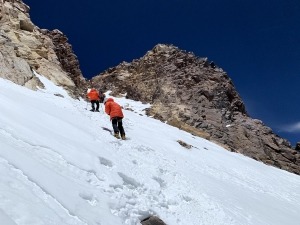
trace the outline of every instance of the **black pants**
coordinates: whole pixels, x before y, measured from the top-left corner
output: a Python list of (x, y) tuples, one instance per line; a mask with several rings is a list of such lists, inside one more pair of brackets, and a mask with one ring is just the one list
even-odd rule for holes
[(99, 100), (91, 100), (91, 104), (93, 112), (95, 109), (95, 103), (96, 105), (96, 110), (99, 110)]
[(118, 117), (114, 117), (113, 119), (112, 117), (112, 124), (114, 132), (115, 133), (119, 133), (122, 135), (120, 136), (125, 135), (125, 133), (122, 123), (122, 118)]

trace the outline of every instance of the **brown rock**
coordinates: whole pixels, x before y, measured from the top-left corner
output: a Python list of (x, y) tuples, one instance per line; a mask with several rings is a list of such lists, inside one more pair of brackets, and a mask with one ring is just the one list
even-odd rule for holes
[[(46, 77), (57, 85), (62, 86), (69, 91), (70, 94), (74, 96), (78, 96), (78, 91), (85, 83), (85, 79), (83, 78), (79, 69), (79, 65), (74, 54), (72, 56), (70, 47), (67, 48), (67, 53), (58, 54), (62, 51), (57, 51), (56, 43), (45, 34), (36, 26), (31, 21), (28, 13), (30, 8), (20, 0), (7, 0), (1, 2), (0, 9), (0, 67), (0, 77), (11, 80), (17, 84), (36, 90), (37, 86), (42, 87), (41, 83), (37, 77), (33, 74), (33, 70)], [(69, 57), (62, 58), (70, 62), (68, 65), (62, 63), (61, 56), (65, 56), (65, 55)], [(64, 42), (65, 46), (68, 46), (66, 42)]]
[(80, 69), (80, 65), (76, 55), (73, 52), (71, 44), (68, 43), (68, 39), (61, 31), (57, 30), (58, 29), (51, 31), (47, 30), (43, 29), (45, 30), (41, 30), (41, 32), (51, 38), (52, 41), (55, 47), (54, 50), (60, 63), (62, 68), (72, 80), (74, 83), (76, 88), (71, 89), (72, 93), (76, 96), (80, 96), (84, 97), (86, 89), (88, 88), (87, 86), (86, 79), (84, 78)]
[(213, 141), (233, 151), (238, 152), (257, 160), (295, 173), (300, 174), (300, 167), (299, 154), (292, 149), (290, 143), (277, 135), (260, 121), (249, 117), (246, 111), (244, 103), (235, 89), (233, 83), (226, 73), (214, 63), (213, 65), (205, 58), (196, 57), (193, 53), (183, 51), (174, 46), (159, 44), (141, 58), (130, 63), (124, 62), (114, 68), (110, 68), (92, 79), (93, 83), (103, 90), (111, 90), (113, 95), (126, 94), (128, 98), (152, 104), (151, 108), (147, 110), (147, 114), (193, 134)]
[(74, 53), (72, 49), (72, 46), (68, 43), (68, 39), (61, 31), (57, 30), (58, 29), (51, 31), (47, 30), (43, 29), (45, 30), (41, 30), (42, 33), (50, 37), (55, 47), (54, 49), (60, 63), (64, 71), (68, 73), (68, 75), (73, 81), (77, 87), (81, 86), (85, 83), (85, 79), (83, 77), (77, 57)]
[(181, 146), (185, 148), (190, 149), (193, 147), (192, 145), (188, 144), (185, 142), (181, 140), (177, 140), (177, 141)]

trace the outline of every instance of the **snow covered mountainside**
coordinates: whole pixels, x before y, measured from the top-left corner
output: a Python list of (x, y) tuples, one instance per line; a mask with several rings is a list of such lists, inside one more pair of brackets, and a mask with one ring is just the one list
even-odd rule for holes
[[(300, 220), (300, 176), (266, 165), (236, 153), (232, 153), (215, 144), (144, 115), (143, 109), (150, 106), (123, 98), (113, 98), (124, 107), (124, 126), (128, 140), (117, 140), (110, 134), (111, 124), (102, 107), (99, 113), (89, 112), (90, 106), (85, 101), (72, 99), (62, 88), (56, 86), (44, 77), (38, 76), (46, 88), (35, 91), (16, 85), (9, 81), (0, 78), (0, 225), (137, 225), (143, 219), (151, 215), (156, 215), (169, 225), (298, 225)], [(178, 140), (193, 146), (188, 149), (179, 144)]]

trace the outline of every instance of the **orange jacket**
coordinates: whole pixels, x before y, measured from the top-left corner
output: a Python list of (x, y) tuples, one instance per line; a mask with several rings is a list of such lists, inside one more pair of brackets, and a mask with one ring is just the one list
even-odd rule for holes
[(96, 89), (92, 88), (90, 92), (89, 91), (87, 95), (89, 99), (90, 100), (92, 101), (93, 100), (100, 100), (98, 91)]
[(115, 118), (113, 117), (118, 117), (122, 118), (124, 117), (121, 107), (118, 103), (114, 102), (115, 101), (111, 98), (108, 98), (105, 104), (105, 111), (109, 116), (110, 114), (110, 119)]

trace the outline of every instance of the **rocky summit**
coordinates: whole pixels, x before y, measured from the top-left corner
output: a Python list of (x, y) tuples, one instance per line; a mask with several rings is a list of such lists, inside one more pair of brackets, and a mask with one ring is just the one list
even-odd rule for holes
[(281, 138), (259, 120), (250, 118), (246, 111), (244, 103), (236, 90), (232, 81), (226, 73), (214, 63), (205, 58), (199, 58), (192, 53), (181, 50), (174, 46), (170, 45), (158, 44), (141, 58), (130, 63), (124, 62), (117, 66), (107, 70), (92, 79), (93, 84), (103, 91), (111, 90), (113, 95), (124, 95), (128, 98), (151, 104), (151, 108), (147, 111), (148, 115), (174, 126), (217, 143), (231, 151), (240, 153), (267, 164), (295, 173), (300, 174), (300, 153), (293, 149), (288, 141)]

